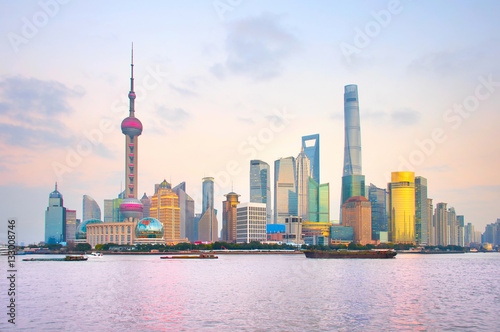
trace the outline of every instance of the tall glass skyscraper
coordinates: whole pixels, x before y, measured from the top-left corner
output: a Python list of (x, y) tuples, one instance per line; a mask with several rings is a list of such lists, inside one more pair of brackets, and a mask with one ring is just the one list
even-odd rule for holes
[(83, 195), (83, 203), (82, 216), (82, 220), (85, 221), (90, 219), (94, 219), (101, 220), (101, 210), (98, 204), (97, 203), (91, 196), (87, 195)]
[(414, 172), (392, 172), (391, 181), (388, 185), (389, 199), (389, 240), (394, 243), (415, 243), (415, 179)]
[(428, 215), (427, 188), (427, 179), (423, 177), (419, 176), (415, 178), (415, 236), (417, 244), (429, 244), (430, 235)]
[(361, 143), (359, 105), (357, 85), (345, 85), (344, 100), (345, 141), (344, 160), (342, 183), (341, 206), (348, 198), (358, 196), (365, 196), (365, 178), (362, 174)]
[(250, 202), (255, 203), (262, 203), (266, 204), (267, 214), (267, 223), (271, 225), (272, 219), (271, 197), (270, 178), (270, 166), (266, 162), (259, 160), (250, 160)]
[(61, 193), (57, 190), (57, 182), (55, 185), (55, 189), (49, 196), (49, 203), (47, 209), (45, 213), (45, 244), (53, 244), (67, 241), (66, 240), (66, 209), (63, 205), (63, 197)]
[(310, 162), (310, 176), (318, 183), (320, 183), (320, 145), (319, 134), (313, 134), (315, 135), (302, 136), (302, 148), (304, 152), (308, 158)]
[[(308, 220), (309, 215), (308, 211), (309, 201), (309, 181), (311, 170), (310, 165), (311, 165), (310, 161), (304, 150), (303, 146), (301, 152), (296, 159), (296, 189), (298, 204), (297, 208), (298, 212), (298, 216), (304, 220)], [(317, 204), (315, 201), (313, 204)]]
[(308, 185), (309, 197), (308, 195), (309, 203), (308, 218), (302, 220), (307, 220), (313, 222), (330, 222), (329, 207), (329, 203), (330, 199), (329, 194), (329, 183), (319, 185), (314, 179), (310, 177), (309, 180), (309, 187)]
[(387, 232), (388, 230), (387, 198), (387, 192), (385, 189), (379, 188), (372, 184), (370, 184), (369, 189), (369, 199), (371, 203), (372, 233), (372, 240), (380, 240), (380, 232)]
[(295, 157), (288, 157), (286, 158), (281, 158), (275, 161), (274, 188), (275, 195), (274, 196), (274, 224), (285, 224), (285, 218), (291, 216), (297, 216), (297, 198), (295, 178), (296, 169), (295, 168)]
[(439, 203), (436, 205), (435, 216), (434, 214), (436, 233), (436, 244), (439, 245), (445, 246), (449, 245), (449, 229), (448, 224), (447, 203)]
[(214, 208), (214, 178), (212, 177), (204, 177), (202, 180), (202, 215), (204, 214), (206, 210), (210, 208)]

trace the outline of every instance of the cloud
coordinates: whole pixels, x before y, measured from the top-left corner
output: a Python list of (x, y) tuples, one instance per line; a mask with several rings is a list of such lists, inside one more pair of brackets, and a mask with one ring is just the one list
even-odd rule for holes
[[(379, 125), (387, 125), (399, 127), (402, 126), (410, 126), (419, 123), (421, 116), (421, 112), (408, 108), (402, 109), (397, 109), (390, 112), (386, 111), (380, 111), (378, 110), (374, 111), (368, 110), (361, 112), (360, 110), (360, 118), (362, 124), (365, 121), (369, 122), (373, 122)], [(331, 119), (335, 121), (344, 121), (344, 115), (341, 113), (332, 113), (330, 116)]]
[(390, 115), (391, 119), (396, 125), (400, 125), (407, 126), (417, 124), (419, 121), (421, 116), (420, 112), (417, 111), (412, 109), (401, 109), (393, 111)]
[(183, 129), (185, 124), (191, 116), (188, 112), (183, 109), (179, 108), (167, 108), (163, 106), (159, 106), (156, 111), (157, 121), (153, 130), (161, 132), (163, 128), (167, 128), (175, 130)]
[(229, 73), (237, 75), (241, 75), (248, 76), (256, 80), (266, 80), (280, 75), (283, 70), (283, 61), (300, 48), (299, 43), (295, 36), (288, 32), (279, 24), (279, 20), (277, 16), (267, 14), (257, 17), (249, 18), (228, 24), (228, 34), (225, 43), (225, 47), (227, 54), (226, 62), (215, 64), (210, 70), (216, 77), (223, 78)]
[(71, 132), (60, 119), (70, 114), (74, 111), (69, 104), (69, 99), (83, 96), (84, 92), (82, 88), (70, 89), (63, 84), (55, 81), (44, 81), (32, 78), (26, 78), (18, 76), (3, 79), (0, 83), (0, 139), (12, 145), (33, 148), (60, 146), (67, 143), (72, 136)]
[(197, 96), (197, 92), (196, 94), (194, 91), (184, 88), (179, 87), (172, 84), (169, 84), (169, 86), (171, 89), (184, 96)]

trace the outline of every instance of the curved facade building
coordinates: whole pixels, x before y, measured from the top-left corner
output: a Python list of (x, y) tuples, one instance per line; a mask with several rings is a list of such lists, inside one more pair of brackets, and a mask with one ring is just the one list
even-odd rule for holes
[(101, 220), (101, 210), (99, 206), (95, 200), (90, 196), (88, 195), (84, 195), (83, 198), (82, 220), (83, 221), (90, 219), (94, 219)]
[(87, 238), (87, 225), (92, 224), (102, 223), (102, 221), (98, 219), (87, 219), (80, 224), (77, 229), (76, 232), (75, 236), (76, 240), (86, 240)]
[(214, 208), (214, 178), (212, 177), (204, 177), (202, 180), (202, 215), (204, 214), (206, 210), (210, 208)]
[(161, 239), (163, 236), (163, 226), (161, 222), (157, 219), (149, 217), (151, 218), (145, 218), (140, 220), (137, 225), (135, 230), (136, 240), (143, 239)]

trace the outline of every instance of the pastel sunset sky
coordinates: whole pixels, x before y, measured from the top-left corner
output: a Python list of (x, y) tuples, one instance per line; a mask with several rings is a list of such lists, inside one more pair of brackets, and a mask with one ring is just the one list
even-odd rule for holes
[(302, 136), (320, 133), (321, 183), (330, 183), (330, 219), (338, 221), (344, 144), (343, 95), (345, 84), (359, 85), (363, 170), (367, 183), (386, 188), (392, 171), (411, 170), (428, 179), (428, 192), (434, 203), (445, 202), (481, 231), (500, 216), (500, 150), (498, 125), (500, 121), (500, 1), (322, 1), (258, 0), (140, 1), (14, 1), (0, 0), (0, 193), (2, 198), (0, 242), (6, 242), (7, 218), (18, 218), (18, 242), (33, 243), (44, 239), (44, 213), (56, 180), (66, 207), (77, 210), (77, 217), (81, 218), (83, 194), (91, 195), (103, 209), (103, 199), (116, 198), (124, 181), (125, 139), (118, 126), (128, 113), (128, 93), (130, 85), (130, 48), (133, 41), (136, 91), (136, 115), (145, 127), (139, 139), (139, 193), (154, 194), (154, 185), (165, 179), (175, 185), (186, 180), (188, 194), (195, 198), (197, 213), (201, 210), (201, 179), (205, 176), (215, 177), (215, 203), (221, 225), (223, 195), (234, 190), (243, 202), (249, 202), (249, 159), (262, 159), (274, 167), (275, 159), (299, 155)]

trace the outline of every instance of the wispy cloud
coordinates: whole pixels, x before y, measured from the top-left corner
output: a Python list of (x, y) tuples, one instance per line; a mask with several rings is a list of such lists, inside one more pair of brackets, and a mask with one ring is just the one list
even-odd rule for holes
[(226, 61), (214, 65), (211, 69), (212, 73), (220, 78), (225, 77), (228, 73), (247, 76), (257, 80), (266, 80), (278, 76), (284, 69), (283, 63), (292, 53), (300, 48), (297, 38), (280, 25), (278, 16), (267, 14), (257, 17), (249, 18), (228, 24), (228, 33), (225, 45), (227, 56)]
[[(378, 110), (374, 111), (368, 110), (364, 111), (360, 114), (361, 122), (365, 121), (374, 122), (381, 125), (400, 126), (410, 126), (418, 124), (420, 122), (421, 114), (420, 112), (410, 108), (403, 108), (390, 111), (384, 111)], [(335, 121), (344, 121), (344, 115), (341, 113), (334, 113), (330, 115), (331, 119)]]
[(70, 114), (74, 111), (69, 104), (69, 99), (80, 97), (84, 94), (83, 88), (71, 89), (56, 81), (44, 81), (32, 78), (26, 78), (17, 76), (3, 79), (0, 83), (0, 139), (11, 145), (32, 148), (59, 146), (66, 144), (72, 133), (60, 119), (65, 116)]
[(162, 133), (166, 129), (168, 129), (176, 131), (184, 128), (186, 122), (190, 119), (191, 115), (190, 113), (181, 108), (168, 108), (164, 106), (159, 106), (156, 110), (155, 122), (151, 128), (153, 132)]

